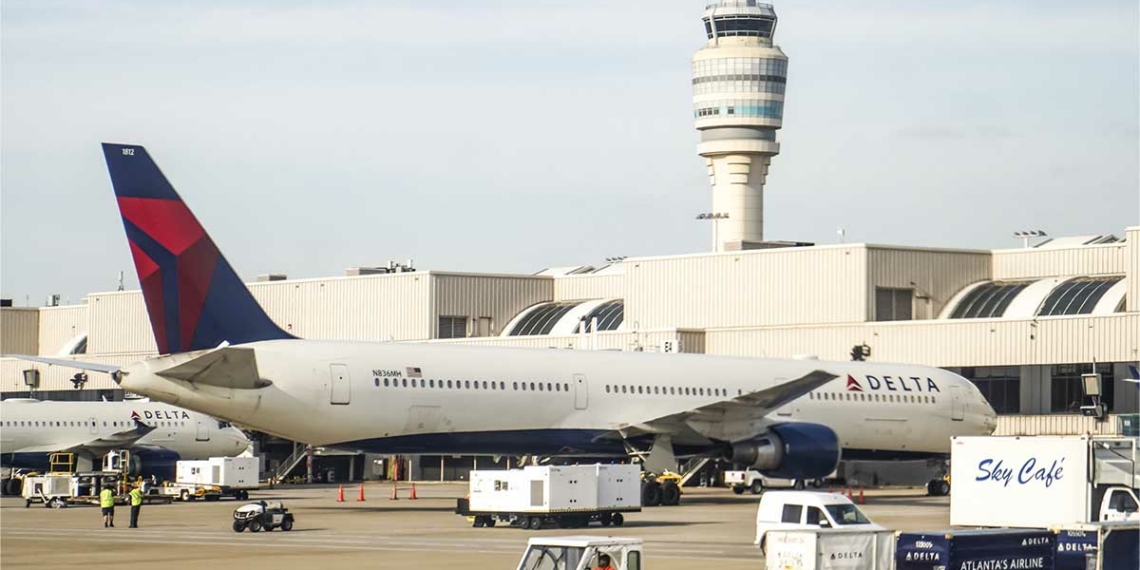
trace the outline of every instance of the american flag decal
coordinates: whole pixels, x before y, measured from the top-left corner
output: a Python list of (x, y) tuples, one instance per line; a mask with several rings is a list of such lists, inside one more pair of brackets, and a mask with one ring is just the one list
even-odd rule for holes
[(421, 368), (417, 367), (406, 367), (406, 374), (408, 378), (421, 378), (423, 377)]

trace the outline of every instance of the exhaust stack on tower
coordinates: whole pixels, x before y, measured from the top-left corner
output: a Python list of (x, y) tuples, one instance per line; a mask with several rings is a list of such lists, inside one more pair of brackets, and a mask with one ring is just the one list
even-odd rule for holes
[(788, 58), (773, 42), (777, 19), (773, 6), (750, 0), (721, 0), (706, 7), (703, 19), (708, 43), (693, 56), (694, 123), (701, 136), (697, 152), (706, 160), (713, 197), (712, 213), (720, 215), (713, 219), (713, 249), (718, 252), (763, 247), (763, 191), (771, 158), (780, 152), (775, 132), (781, 128)]

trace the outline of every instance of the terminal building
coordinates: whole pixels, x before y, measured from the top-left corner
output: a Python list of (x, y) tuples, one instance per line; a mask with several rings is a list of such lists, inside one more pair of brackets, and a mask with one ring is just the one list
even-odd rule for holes
[[(1140, 385), (1126, 382), (1140, 357), (1140, 227), (1126, 228), (1121, 235), (1039, 238), (1021, 248), (992, 250), (865, 244), (819, 245), (765, 241), (762, 232), (763, 188), (771, 157), (776, 156), (788, 59), (772, 42), (777, 19), (772, 7), (749, 0), (726, 0), (708, 7), (704, 19), (708, 43), (693, 59), (694, 113), (713, 194), (711, 252), (657, 257), (632, 257), (602, 264), (544, 269), (533, 274), (465, 273), (416, 270), (408, 265), (350, 268), (345, 275), (305, 280), (269, 274), (248, 285), (255, 297), (282, 329), (301, 338), (396, 342), (460, 343), (554, 350), (623, 350), (781, 358), (851, 359), (931, 365), (950, 369), (974, 381), (1000, 415), (999, 434), (1121, 433), (1119, 415), (1140, 412)], [(139, 291), (91, 292), (80, 305), (0, 309), (2, 353), (59, 356), (122, 365), (158, 354), (142, 297)], [(0, 396), (92, 400), (124, 397), (107, 375), (76, 376), (75, 371), (5, 358), (0, 361)], [(1081, 408), (1090, 404), (1081, 375), (1099, 372), (1107, 417), (1082, 416)], [(428, 478), (459, 478), (471, 462), (424, 457), (421, 474)], [(39, 369), (39, 386), (27, 386), (24, 371)]]

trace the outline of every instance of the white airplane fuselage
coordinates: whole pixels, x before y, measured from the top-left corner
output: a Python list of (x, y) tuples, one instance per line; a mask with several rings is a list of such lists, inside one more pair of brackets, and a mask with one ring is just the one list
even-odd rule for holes
[(108, 440), (124, 432), (129, 432), (136, 427), (134, 419), (154, 429), (130, 443), (126, 448), (168, 452), (181, 459), (203, 459), (222, 456), (236, 456), (247, 449), (250, 441), (240, 430), (205, 414), (174, 407), (160, 402), (133, 400), (113, 402), (60, 402), (23, 399), (11, 399), (0, 402), (0, 460), (7, 466), (23, 466), (22, 459), (35, 464), (41, 463), (48, 453), (83, 448), (97, 467), (99, 458), (96, 453), (108, 447)]
[(971, 382), (943, 369), (913, 365), (719, 357), (701, 355), (501, 348), (452, 345), (275, 340), (236, 345), (255, 350), (258, 375), (268, 384), (259, 388), (225, 388), (171, 379), (153, 374), (202, 354), (188, 353), (157, 358), (127, 366), (120, 381), (124, 389), (290, 439), (311, 444), (382, 453), (485, 454), (625, 454), (618, 434), (646, 434), (646, 422), (779, 385), (818, 369), (839, 375), (834, 381), (771, 412), (758, 422), (692, 420), (682, 432), (671, 434), (679, 454), (752, 437), (774, 424), (797, 422), (826, 425), (837, 433), (844, 458), (915, 458), (948, 455), (951, 436), (990, 434), (995, 426), (995, 413)]

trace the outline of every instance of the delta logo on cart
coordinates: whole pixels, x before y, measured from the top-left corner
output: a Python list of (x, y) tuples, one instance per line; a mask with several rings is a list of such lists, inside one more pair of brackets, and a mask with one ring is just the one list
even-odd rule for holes
[(896, 376), (884, 375), (880, 376), (864, 375), (864, 381), (868, 389), (864, 390), (863, 383), (848, 374), (846, 387), (847, 391), (852, 392), (878, 391), (897, 392), (940, 392), (939, 386), (930, 378)]

